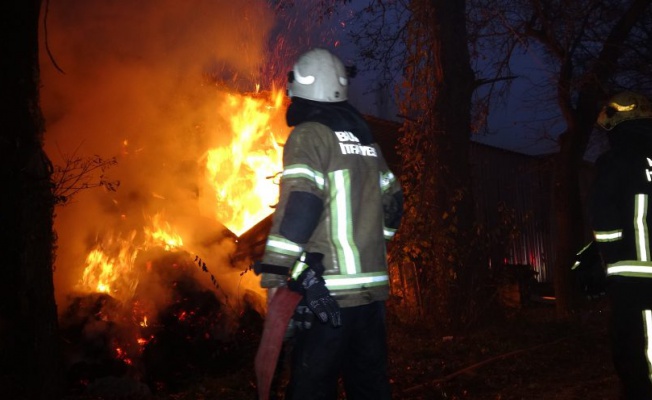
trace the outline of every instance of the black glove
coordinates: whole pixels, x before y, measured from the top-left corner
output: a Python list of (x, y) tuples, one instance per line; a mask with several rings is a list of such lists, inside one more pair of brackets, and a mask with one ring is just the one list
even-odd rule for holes
[(339, 306), (328, 290), (322, 275), (324, 268), (321, 262), (322, 254), (316, 253), (308, 253), (303, 261), (309, 266), (294, 280), (290, 280), (288, 283), (289, 288), (302, 294), (308, 307), (319, 319), (323, 324), (330, 320), (333, 327), (341, 326), (341, 315)]
[(297, 307), (292, 318), (292, 327), (297, 329), (301, 331), (310, 329), (315, 319), (315, 315), (305, 303), (301, 302)]

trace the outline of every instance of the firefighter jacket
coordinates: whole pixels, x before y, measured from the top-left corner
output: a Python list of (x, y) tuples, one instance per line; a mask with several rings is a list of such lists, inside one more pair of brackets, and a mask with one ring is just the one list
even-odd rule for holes
[(652, 259), (650, 233), (652, 226), (652, 213), (649, 208), (652, 192), (652, 119), (639, 119), (620, 123), (609, 134), (611, 149), (600, 157), (596, 163), (597, 170), (590, 202), (590, 212), (595, 238), (605, 265), (607, 276), (615, 276), (645, 278), (652, 278)]
[[(262, 263), (287, 268), (290, 274), (298, 275), (303, 264), (298, 260), (304, 252), (322, 253), (326, 286), (341, 307), (351, 307), (387, 299), (389, 294), (389, 281), (386, 254), (386, 241), (392, 238), (400, 222), (403, 198), (399, 183), (387, 164), (365, 121), (357, 111), (347, 103), (321, 103), (294, 98), (287, 112), (288, 124), (294, 127), (284, 147), (283, 162), (279, 201), (276, 207)], [(275, 287), (283, 284), (286, 276), (263, 272), (261, 282), (262, 287)]]

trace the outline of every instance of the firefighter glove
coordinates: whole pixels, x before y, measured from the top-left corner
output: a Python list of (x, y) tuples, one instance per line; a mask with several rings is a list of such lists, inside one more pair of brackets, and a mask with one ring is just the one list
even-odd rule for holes
[(304, 300), (308, 307), (323, 324), (330, 321), (333, 327), (337, 327), (341, 325), (341, 315), (339, 306), (328, 290), (322, 275), (324, 268), (321, 262), (321, 253), (316, 257), (312, 257), (318, 253), (311, 253), (304, 259), (308, 267), (294, 280), (290, 280), (288, 285), (291, 289), (303, 294)]
[(310, 309), (307, 305), (300, 304), (295, 310), (294, 314), (292, 318), (292, 328), (295, 328), (301, 331), (307, 330), (311, 328), (315, 318), (315, 315)]

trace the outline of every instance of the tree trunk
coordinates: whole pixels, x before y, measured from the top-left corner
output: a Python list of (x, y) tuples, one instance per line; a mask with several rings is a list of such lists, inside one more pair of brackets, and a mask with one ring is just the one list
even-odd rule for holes
[(581, 201), (582, 197), (580, 191), (580, 169), (586, 145), (579, 149), (570, 142), (569, 133), (565, 132), (560, 137), (560, 152), (556, 155), (553, 170), (553, 189), (552, 189), (556, 228), (557, 252), (554, 264), (554, 276), (553, 281), (556, 299), (555, 304), (558, 318), (563, 319), (568, 318), (573, 307), (573, 300), (571, 284), (571, 266), (576, 254), (585, 243), (585, 222), (583, 218), (583, 205)]
[(422, 291), (422, 311), (443, 330), (453, 331), (469, 323), (469, 307), (473, 297), (469, 285), (475, 270), (482, 266), (476, 262), (481, 257), (474, 257), (476, 247), (472, 246), (474, 215), (474, 203), (471, 191), (469, 157), (471, 110), (474, 76), (470, 65), (466, 29), (465, 1), (431, 0), (414, 0), (409, 3), (414, 20), (409, 24), (410, 38), (407, 46), (411, 62), (406, 71), (409, 88), (402, 105), (403, 112), (411, 118), (404, 124), (399, 151), (403, 158), (403, 181), (406, 194), (406, 214), (391, 255), (407, 276), (416, 263), (419, 285)]
[(51, 165), (41, 145), (44, 126), (39, 101), (38, 26), (41, 0), (5, 0), (0, 8), (1, 19), (0, 50), (0, 111), (2, 115), (0, 137), (0, 172), (3, 184), (2, 200), (0, 204), (0, 252), (3, 272), (0, 287), (3, 298), (0, 302), (1, 392), (3, 397), (19, 399), (58, 399), (61, 395), (62, 371), (52, 270), (54, 246), (53, 217), (54, 201), (50, 185)]
[(442, 231), (448, 233), (448, 238), (435, 242), (434, 252), (446, 255), (440, 259), (444, 271), (453, 271), (453, 290), (450, 294), (448, 311), (451, 315), (453, 329), (457, 330), (470, 322), (472, 310), (473, 289), (471, 285), (473, 275), (479, 272), (484, 266), (478, 263), (481, 258), (477, 253), (474, 239), (475, 209), (471, 186), (470, 157), (469, 153), (471, 137), (471, 108), (475, 77), (470, 65), (466, 27), (466, 16), (465, 1), (435, 0), (431, 2), (434, 11), (434, 32), (433, 41), (439, 53), (435, 58), (435, 79), (437, 86), (437, 94), (432, 105), (437, 137), (435, 150), (440, 168), (435, 192), (437, 197), (435, 205), (439, 210), (436, 215), (447, 216), (440, 219)]

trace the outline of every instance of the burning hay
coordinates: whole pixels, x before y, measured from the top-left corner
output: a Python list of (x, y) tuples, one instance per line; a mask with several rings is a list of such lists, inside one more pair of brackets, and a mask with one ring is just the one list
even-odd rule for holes
[[(256, 346), (255, 338), (261, 328), (262, 318), (251, 303), (239, 305), (240, 312), (236, 312), (228, 296), (219, 292), (219, 282), (209, 289), (202, 281), (208, 273), (187, 252), (171, 252), (158, 247), (139, 256), (135, 263), (134, 274), (139, 276), (139, 282), (129, 299), (121, 300), (106, 293), (80, 293), (71, 296), (69, 305), (61, 315), (61, 332), (66, 344), (67, 376), (71, 391), (98, 390), (99, 381), (106, 383), (108, 378), (121, 378), (143, 383), (152, 391), (173, 391), (179, 389), (186, 380), (201, 374), (223, 372), (237, 364), (239, 349), (244, 346)], [(255, 296), (243, 296), (249, 302), (254, 302)]]

